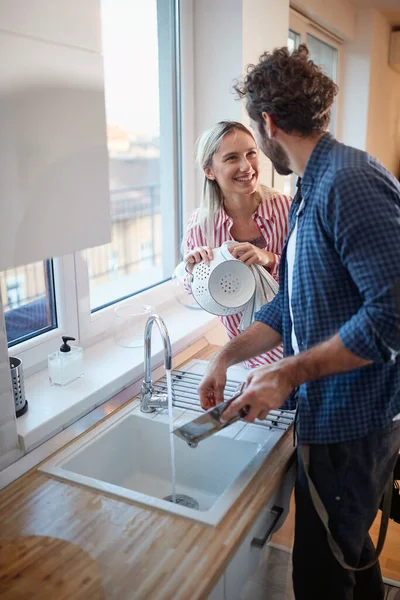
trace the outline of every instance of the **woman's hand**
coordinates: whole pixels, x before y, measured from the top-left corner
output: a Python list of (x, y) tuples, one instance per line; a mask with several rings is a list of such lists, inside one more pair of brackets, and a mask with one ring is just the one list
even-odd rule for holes
[(210, 262), (213, 258), (213, 251), (211, 247), (205, 246), (196, 247), (189, 251), (184, 257), (185, 262), (194, 264), (202, 261), (203, 260), (206, 264), (210, 264)]
[(216, 357), (210, 362), (201, 382), (198, 388), (201, 406), (205, 411), (224, 401), (224, 390), (227, 378), (227, 369), (223, 362)]
[(229, 250), (233, 256), (248, 265), (257, 264), (270, 269), (275, 263), (275, 259), (274, 254), (261, 249), (248, 242), (242, 242), (230, 247)]

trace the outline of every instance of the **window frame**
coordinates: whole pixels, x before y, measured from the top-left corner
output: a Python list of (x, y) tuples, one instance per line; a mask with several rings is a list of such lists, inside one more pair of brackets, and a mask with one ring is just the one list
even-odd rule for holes
[[(160, 167), (161, 217), (164, 229), (168, 229), (172, 234), (167, 236), (163, 235), (162, 250), (162, 267), (165, 278), (147, 289), (138, 292), (127, 298), (117, 300), (111, 305), (91, 312), (89, 277), (87, 260), (84, 251), (76, 254), (76, 282), (78, 302), (78, 317), (80, 328), (80, 343), (88, 346), (112, 330), (115, 320), (114, 308), (118, 304), (124, 304), (134, 297), (137, 298), (144, 294), (148, 297), (152, 297), (150, 290), (157, 288), (171, 278), (175, 267), (179, 259), (179, 251), (182, 196), (180, 177), (180, 117), (179, 76), (180, 51), (179, 46), (179, 0), (157, 0), (157, 20), (159, 48), (158, 52), (159, 64), (159, 89), (163, 91), (160, 108)], [(154, 298), (159, 303), (159, 291), (154, 290)], [(171, 253), (171, 236), (174, 240), (174, 247)]]
[[(344, 53), (344, 40), (335, 35), (319, 25), (306, 16), (290, 7), (288, 38), (290, 33), (292, 33), (299, 38), (298, 42), (307, 44), (307, 36), (310, 35), (322, 42), (336, 49), (338, 54), (336, 78), (336, 82), (340, 90), (343, 79)], [(342, 95), (339, 94), (336, 99), (335, 116), (335, 121), (334, 128), (332, 132), (335, 137), (339, 139), (341, 130), (341, 121), (340, 116)], [(283, 185), (291, 188), (288, 192), (294, 197), (297, 189), (296, 185), (297, 177), (293, 174), (280, 179), (289, 179), (289, 183), (284, 183)]]
[[(39, 261), (30, 265), (21, 266), (25, 269), (40, 263), (44, 269), (45, 277), (48, 281), (47, 289), (45, 289), (45, 297), (47, 303), (48, 295), (51, 306), (52, 317), (51, 318), (51, 323), (43, 327), (40, 334), (40, 330), (36, 329), (26, 333), (25, 335), (8, 342), (8, 347), (14, 347), (21, 344), (23, 341), (27, 341), (33, 338), (41, 335), (47, 332), (52, 331), (58, 327), (57, 314), (57, 309), (55, 297), (54, 282), (54, 266), (52, 258), (44, 261)], [(7, 291), (7, 303), (9, 307), (9, 311), (11, 312), (15, 309), (10, 306), (9, 295), (9, 278), (8, 274), (5, 278), (5, 287)], [(18, 299), (16, 308), (22, 307), (21, 298), (18, 293)], [(4, 311), (4, 315), (7, 329), (7, 317), (8, 311)], [(26, 291), (22, 297), (24, 300), (28, 300), (28, 305), (31, 300), (27, 299)], [(23, 276), (25, 281), (25, 273)], [(26, 286), (26, 281), (23, 282)], [(47, 263), (45, 268), (45, 263)], [(19, 268), (18, 266), (15, 270)]]
[(76, 306), (75, 271), (74, 264), (74, 256), (71, 254), (63, 257), (53, 257), (54, 286), (54, 291), (56, 306), (58, 326), (51, 330), (9, 347), (9, 356), (18, 356), (23, 362), (25, 375), (28, 375), (44, 367), (47, 363), (47, 355), (56, 350), (61, 344), (61, 335), (70, 335), (79, 339), (79, 330)]
[[(300, 35), (300, 43), (307, 43), (307, 35), (309, 34), (328, 45), (336, 49), (338, 53), (337, 72), (336, 82), (340, 90), (343, 79), (344, 40), (314, 22), (309, 18), (290, 7), (289, 24), (289, 30)], [(341, 105), (340, 94), (337, 98), (336, 111), (336, 120), (333, 135), (338, 138), (340, 137), (340, 115)]]

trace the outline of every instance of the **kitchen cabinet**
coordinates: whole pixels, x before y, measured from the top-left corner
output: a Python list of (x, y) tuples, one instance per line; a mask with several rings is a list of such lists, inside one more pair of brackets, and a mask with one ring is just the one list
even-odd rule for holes
[(216, 585), (211, 593), (208, 597), (207, 600), (227, 600), (225, 594), (225, 574), (223, 574)]
[(264, 553), (273, 532), (281, 527), (289, 511), (290, 499), (296, 476), (296, 463), (293, 463), (286, 475), (281, 486), (260, 513), (255, 523), (237, 550), (220, 579), (207, 600), (254, 600), (254, 589), (252, 585), (252, 578), (256, 576), (258, 570), (268, 568), (264, 563)]
[(259, 515), (255, 523), (239, 547), (225, 572), (225, 600), (253, 600), (253, 593), (251, 585), (252, 578), (256, 573), (259, 567), (264, 568), (263, 561), (263, 552), (273, 532), (277, 530), (283, 523), (289, 511), (290, 498), (296, 475), (296, 464), (293, 464), (287, 474), (281, 487), (271, 499)]

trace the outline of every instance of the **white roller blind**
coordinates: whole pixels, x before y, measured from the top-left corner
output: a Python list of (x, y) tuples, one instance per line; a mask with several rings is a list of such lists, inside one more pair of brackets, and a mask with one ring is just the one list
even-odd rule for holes
[[(66, 45), (64, 39), (60, 43), (36, 38), (29, 35), (2, 31), (0, 35), (0, 270), (106, 243), (110, 240), (111, 219), (110, 214), (102, 55), (99, 51)], [(93, 17), (96, 28), (98, 15), (94, 10)]]

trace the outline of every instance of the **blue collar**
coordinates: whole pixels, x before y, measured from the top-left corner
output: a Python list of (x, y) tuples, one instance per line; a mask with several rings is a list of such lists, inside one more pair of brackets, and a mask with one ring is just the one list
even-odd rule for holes
[(337, 142), (335, 138), (330, 133), (326, 133), (318, 142), (312, 152), (306, 166), (301, 182), (302, 189), (306, 192), (304, 188), (313, 185), (315, 179), (318, 179), (321, 174), (321, 171), (325, 171), (327, 164), (326, 158), (332, 148)]

